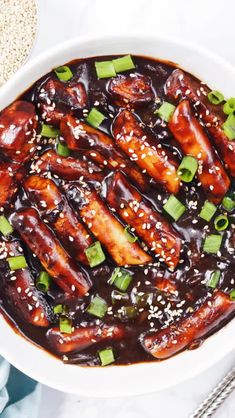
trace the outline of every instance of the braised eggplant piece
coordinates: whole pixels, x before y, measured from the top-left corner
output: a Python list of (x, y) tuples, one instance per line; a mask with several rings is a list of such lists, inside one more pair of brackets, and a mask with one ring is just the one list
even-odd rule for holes
[(9, 106), (0, 113), (0, 153), (5, 157), (12, 161), (23, 162), (27, 161), (36, 150), (36, 132), (38, 121), (37, 123), (38, 116), (36, 115), (35, 108), (33, 104), (23, 100), (18, 100)]
[[(167, 221), (146, 202), (144, 200), (138, 191), (132, 186), (129, 183), (122, 173), (117, 172), (109, 182), (107, 190), (107, 200), (110, 206), (115, 209), (122, 219), (127, 222), (133, 228), (135, 232), (146, 244), (151, 251), (155, 252), (158, 258), (172, 268), (176, 267), (179, 261), (181, 246), (181, 240), (179, 235)], [(142, 228), (144, 224), (146, 228)]]
[(31, 168), (31, 172), (35, 172), (44, 175), (51, 173), (55, 175), (60, 177), (61, 179), (70, 181), (74, 180), (78, 180), (95, 181), (100, 182), (103, 180), (104, 176), (101, 169), (91, 161), (83, 160), (81, 158), (65, 157), (59, 156), (54, 150), (50, 150), (41, 155), (39, 159), (32, 163)]
[(198, 121), (194, 115), (188, 100), (183, 100), (177, 107), (172, 116), (169, 122), (169, 127), (175, 138), (179, 143), (185, 155), (190, 155), (196, 158), (199, 164), (198, 174), (198, 178), (209, 200), (215, 203), (219, 203), (228, 191), (230, 184), (230, 180), (214, 150), (206, 134)]
[(27, 244), (33, 253), (36, 254), (42, 264), (46, 270), (51, 276), (58, 286), (68, 294), (76, 296), (84, 296), (89, 290), (91, 286), (91, 281), (84, 272), (79, 269), (73, 261), (71, 257), (67, 254), (56, 237), (44, 222), (40, 218), (36, 210), (32, 208), (23, 209), (13, 214), (11, 220), (13, 225), (17, 230), (22, 238)]
[(114, 102), (117, 106), (124, 107), (131, 107), (135, 108), (146, 105), (153, 101), (155, 96), (150, 78), (146, 76), (139, 74), (134, 73), (127, 75), (119, 75), (116, 77), (111, 79), (108, 85), (108, 90)]
[(47, 337), (50, 344), (56, 352), (60, 353), (64, 353), (77, 352), (85, 349), (97, 343), (108, 340), (109, 341), (122, 339), (124, 337), (125, 333), (124, 327), (120, 324), (116, 325), (109, 325), (103, 324), (100, 326), (80, 326), (74, 329), (71, 334), (66, 334), (61, 332), (59, 328), (53, 328), (48, 330)]
[(19, 317), (25, 321), (37, 327), (48, 327), (52, 319), (52, 315), (50, 307), (45, 299), (35, 286), (34, 279), (28, 267), (19, 269), (13, 271), (9, 270), (7, 259), (13, 257), (17, 257), (22, 256), (23, 252), (20, 243), (16, 241), (10, 242), (0, 241), (0, 250), (1, 264), (3, 259), (7, 268), (6, 272), (2, 270), (0, 265), (0, 279), (4, 284), (4, 293), (8, 304), (15, 309)]
[(190, 315), (169, 327), (151, 334), (144, 336), (142, 342), (144, 348), (156, 358), (160, 359), (164, 359), (168, 358), (187, 347), (192, 341), (203, 338), (210, 333), (235, 311), (235, 302), (231, 300), (229, 296), (220, 291), (215, 291), (211, 298), (207, 299), (200, 307)]
[(142, 190), (148, 190), (149, 186), (149, 181), (146, 177), (136, 165), (136, 164), (128, 160), (123, 154), (115, 145), (112, 139), (104, 133), (84, 123), (79, 121), (72, 117), (68, 116), (62, 120), (60, 126), (61, 133), (69, 148), (72, 150), (78, 151), (85, 154), (96, 163), (102, 167), (107, 167), (113, 170), (119, 169), (126, 173), (140, 188)]
[(137, 163), (141, 169), (146, 171), (151, 177), (162, 185), (170, 192), (176, 194), (179, 190), (179, 186), (180, 182), (177, 173), (177, 165), (168, 151), (169, 150), (163, 148), (159, 142), (144, 130), (136, 116), (129, 111), (123, 109), (116, 118), (113, 125), (113, 134), (118, 145), (129, 157), (129, 158)]
[(5, 207), (5, 206), (10, 204), (13, 197), (17, 191), (19, 183), (20, 183), (23, 177), (24, 173), (24, 169), (19, 163), (0, 162), (0, 177), (1, 181), (0, 192), (0, 207)]
[(63, 246), (74, 259), (84, 264), (89, 264), (85, 253), (85, 250), (94, 242), (88, 231), (78, 218), (73, 210), (70, 206), (65, 196), (61, 193), (56, 185), (52, 180), (43, 178), (38, 176), (31, 176), (24, 182), (24, 187), (29, 197), (30, 201), (34, 203), (43, 219), (47, 221), (50, 226), (55, 232), (58, 238), (63, 245)]
[(83, 83), (73, 80), (69, 82), (64, 82), (50, 78), (41, 86), (38, 96), (38, 107), (40, 111), (42, 118), (51, 125), (58, 126), (63, 116), (68, 114), (72, 114), (74, 110), (82, 109), (87, 106), (87, 94)]

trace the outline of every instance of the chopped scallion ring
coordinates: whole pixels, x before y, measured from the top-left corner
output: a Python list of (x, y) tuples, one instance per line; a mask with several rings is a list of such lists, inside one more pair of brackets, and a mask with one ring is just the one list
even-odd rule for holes
[(7, 258), (8, 265), (9, 263), (10, 270), (16, 270), (26, 268), (28, 267), (27, 262), (24, 256), (15, 256)]
[(115, 268), (109, 281), (109, 283), (114, 285), (122, 292), (126, 292), (126, 291), (130, 284), (132, 280), (132, 277), (128, 271), (122, 268), (118, 267), (116, 268)]
[(113, 62), (111, 61), (98, 61), (100, 62), (95, 62), (95, 65), (97, 76), (100, 79), (104, 78), (108, 78), (116, 76), (116, 73)]
[(133, 69), (135, 68), (135, 64), (134, 64), (131, 56), (129, 55), (128, 55), (112, 60), (116, 73), (118, 73)]
[(186, 209), (186, 207), (173, 195), (171, 195), (165, 204), (164, 203), (163, 209), (176, 221), (182, 216)]
[(208, 222), (211, 220), (215, 213), (217, 209), (217, 207), (212, 203), (206, 200), (199, 214), (199, 217), (203, 219)]
[(66, 317), (60, 317), (59, 322), (59, 324), (60, 332), (68, 334), (71, 334), (72, 332), (72, 323), (71, 319), (70, 319)]
[(138, 237), (131, 231), (130, 230), (130, 225), (127, 225), (124, 230), (124, 234), (129, 242), (132, 243), (136, 242), (138, 239)]
[(235, 115), (232, 113), (230, 113), (227, 118), (225, 122), (223, 123), (222, 128), (224, 132), (230, 141), (235, 139)]
[(223, 102), (224, 100), (224, 98), (223, 94), (218, 91), (214, 90), (208, 93), (208, 98), (210, 102), (216, 105), (217, 105)]
[(105, 349), (101, 350), (98, 352), (101, 364), (101, 366), (106, 366), (114, 362), (115, 360), (114, 354), (112, 349), (110, 348)]
[(235, 208), (235, 202), (231, 197), (227, 196), (225, 196), (222, 201), (222, 205), (224, 208), (225, 209), (230, 212)]
[(235, 99), (234, 97), (230, 97), (232, 98), (229, 98), (226, 102), (223, 107), (223, 112), (228, 115), (235, 112)]
[(182, 181), (187, 182), (187, 183), (192, 181), (197, 171), (198, 167), (198, 163), (197, 159), (191, 156), (185, 156), (182, 161), (177, 171), (178, 174)]
[(217, 216), (214, 221), (214, 225), (216, 230), (218, 231), (222, 231), (226, 229), (229, 225), (229, 221), (227, 216), (222, 214), (218, 216)]
[(0, 217), (0, 232), (5, 236), (6, 236), (12, 233), (13, 232), (13, 228), (11, 224), (9, 222), (7, 218), (3, 215), (1, 216)]
[(57, 143), (57, 154), (60, 156), (64, 157), (68, 157), (70, 155), (70, 151), (67, 145), (62, 143), (59, 140)]
[(51, 280), (49, 274), (45, 271), (41, 271), (37, 279), (36, 280), (36, 285), (37, 289), (45, 293), (49, 291)]
[(175, 109), (175, 106), (170, 103), (165, 101), (160, 107), (159, 109), (155, 110), (155, 112), (154, 113), (159, 115), (164, 121), (169, 122), (170, 119)]
[(99, 241), (96, 241), (89, 247), (85, 250), (85, 253), (87, 257), (90, 267), (94, 267), (100, 264), (104, 261), (105, 261), (106, 257), (102, 249), (101, 245)]
[(203, 249), (203, 251), (208, 253), (215, 254), (220, 250), (221, 245), (222, 241), (222, 236), (220, 235), (212, 234), (207, 236), (204, 242)]
[(126, 319), (130, 320), (136, 318), (138, 312), (137, 307), (133, 306), (123, 306), (118, 312), (117, 316), (121, 319)]
[(234, 301), (235, 301), (235, 289), (233, 289), (230, 293), (230, 299)]
[(55, 128), (54, 126), (45, 124), (43, 122), (42, 127), (40, 134), (41, 136), (51, 138), (56, 138), (60, 133), (59, 129)]
[(101, 296), (96, 295), (91, 301), (90, 304), (87, 309), (87, 312), (99, 318), (103, 318), (107, 312), (108, 306), (105, 300), (100, 297)]
[(73, 77), (73, 73), (72, 72), (68, 66), (60, 66), (54, 70), (56, 74), (59, 79), (59, 80), (63, 81), (67, 81), (71, 79)]
[(54, 306), (53, 309), (54, 314), (64, 314), (67, 312), (67, 308), (66, 305), (60, 304), (58, 304)]
[(98, 128), (105, 118), (105, 116), (99, 111), (94, 107), (93, 107), (89, 113), (86, 119), (87, 124), (88, 123), (92, 126), (96, 128)]
[(214, 288), (212, 289), (216, 288), (219, 282), (220, 276), (221, 276), (221, 272), (219, 270), (215, 270), (211, 275), (209, 280), (207, 281), (206, 285), (209, 287)]

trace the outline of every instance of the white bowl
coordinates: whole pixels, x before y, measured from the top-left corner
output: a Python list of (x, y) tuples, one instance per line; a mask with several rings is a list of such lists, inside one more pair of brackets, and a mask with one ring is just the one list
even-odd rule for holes
[[(33, 378), (49, 386), (66, 392), (75, 393), (81, 396), (98, 397), (106, 397), (135, 395), (160, 390), (174, 385), (199, 373), (219, 360), (235, 348), (234, 320), (221, 330), (205, 341), (201, 347), (192, 351), (186, 351), (168, 360), (161, 362), (143, 363), (126, 366), (111, 366), (104, 368), (91, 368), (72, 365), (65, 365), (59, 360), (22, 337), (11, 328), (0, 314), (0, 332), (1, 338), (0, 353), (16, 367)], [(208, 83), (211, 87), (220, 90), (227, 96), (235, 96), (235, 69), (222, 59), (209, 52), (178, 41), (157, 38), (137, 37), (120, 37), (93, 39), (76, 39), (45, 52), (40, 56), (29, 62), (9, 81), (0, 89), (0, 110), (7, 105), (39, 78), (53, 68), (76, 58), (110, 54), (122, 54), (129, 53), (150, 56), (175, 62)]]

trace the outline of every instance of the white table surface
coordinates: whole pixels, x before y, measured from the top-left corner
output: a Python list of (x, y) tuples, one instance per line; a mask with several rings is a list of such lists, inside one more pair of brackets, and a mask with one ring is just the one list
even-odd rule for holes
[[(53, 45), (75, 36), (97, 34), (108, 34), (143, 33), (165, 35), (184, 39), (212, 50), (224, 57), (235, 65), (234, 30), (235, 2), (231, 0), (223, 1), (217, 0), (76, 0), (38, 0), (40, 16), (38, 35), (32, 56), (34, 56)], [(225, 373), (235, 364), (234, 352), (222, 361), (195, 378), (168, 390), (149, 395), (136, 398), (103, 400), (88, 399), (82, 400), (75, 396), (67, 395), (44, 386), (41, 408), (39, 418), (75, 418), (79, 417), (84, 418), (186, 418), (190, 414)], [(222, 418), (235, 418), (235, 392), (230, 397), (215, 416)]]

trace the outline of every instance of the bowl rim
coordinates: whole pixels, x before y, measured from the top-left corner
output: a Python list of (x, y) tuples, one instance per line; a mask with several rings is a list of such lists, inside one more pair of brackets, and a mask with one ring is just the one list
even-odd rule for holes
[[(230, 321), (226, 326), (206, 340), (202, 346), (193, 351), (186, 351), (162, 362), (139, 363), (126, 366), (111, 366), (104, 368), (92, 368), (70, 365), (64, 365), (61, 361), (23, 337), (11, 327), (0, 312), (0, 329), (4, 335), (0, 347), (0, 352), (10, 363), (29, 376), (53, 388), (85, 397), (89, 396), (96, 397), (105, 397), (130, 396), (153, 392), (167, 388), (195, 376), (221, 359), (235, 348), (235, 340), (231, 337), (233, 329), (234, 320)], [(172, 48), (180, 48), (186, 51), (191, 52), (216, 64), (231, 76), (234, 81), (232, 85), (235, 93), (235, 67), (224, 59), (205, 49), (179, 39), (160, 36), (137, 35), (125, 36), (76, 37), (47, 50), (26, 63), (14, 76), (1, 87), (0, 109), (13, 101), (18, 95), (14, 97), (17, 85), (22, 83), (28, 87), (41, 76), (51, 69), (53, 65), (49, 64), (49, 70), (39, 70), (45, 67), (61, 54), (68, 50), (75, 50), (78, 45), (78, 54), (73, 59), (79, 58), (79, 46), (96, 45), (100, 44), (111, 45), (116, 42), (122, 45), (127, 44), (138, 44), (139, 42), (152, 43), (156, 42)], [(224, 348), (215, 352), (214, 348), (220, 346)], [(156, 53), (151, 55), (161, 59)], [(29, 83), (27, 77), (32, 78)], [(147, 384), (144, 378), (148, 378)], [(121, 47), (124, 53), (125, 48)], [(180, 64), (184, 69), (184, 64)]]

